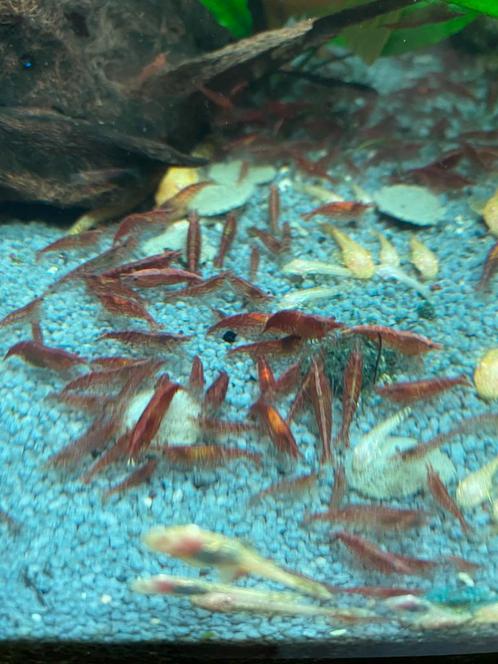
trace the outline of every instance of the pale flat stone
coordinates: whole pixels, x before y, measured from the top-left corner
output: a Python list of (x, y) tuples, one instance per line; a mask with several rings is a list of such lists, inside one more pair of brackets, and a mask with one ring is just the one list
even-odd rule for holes
[(439, 198), (426, 188), (416, 185), (397, 184), (390, 186), (386, 186), (376, 192), (373, 198), (379, 210), (383, 213), (408, 223), (420, 226), (428, 226), (437, 224), (444, 213), (444, 208), (440, 203)]

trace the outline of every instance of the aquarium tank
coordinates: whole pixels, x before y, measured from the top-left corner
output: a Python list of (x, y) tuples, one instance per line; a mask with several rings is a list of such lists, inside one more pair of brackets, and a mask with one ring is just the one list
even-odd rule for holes
[(149, 652), (158, 661), (315, 658), (334, 659), (497, 653), (498, 633), (498, 2), (491, 0), (5, 0), (0, 3), (0, 351), (0, 516), (3, 593), (0, 615), (1, 661), (53, 661), (106, 653), (107, 661)]

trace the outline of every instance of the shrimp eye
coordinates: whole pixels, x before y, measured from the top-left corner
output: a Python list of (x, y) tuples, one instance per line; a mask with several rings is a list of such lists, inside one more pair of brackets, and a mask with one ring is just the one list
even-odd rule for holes
[(23, 69), (28, 70), (33, 68), (34, 66), (34, 61), (33, 57), (29, 54), (23, 54), (20, 58), (20, 63)]

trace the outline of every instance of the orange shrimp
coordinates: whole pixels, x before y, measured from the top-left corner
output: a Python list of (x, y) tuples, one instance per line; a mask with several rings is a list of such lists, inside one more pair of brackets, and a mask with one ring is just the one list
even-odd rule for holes
[(151, 329), (157, 329), (161, 327), (148, 312), (146, 308), (135, 299), (127, 298), (117, 294), (109, 292), (110, 293), (100, 293), (96, 294), (102, 306), (109, 312), (123, 316), (134, 318), (142, 319), (146, 321)]
[(170, 302), (189, 297), (199, 297), (214, 292), (223, 286), (228, 277), (228, 272), (222, 272), (212, 277), (201, 281), (200, 281), (179, 290), (172, 291), (166, 295), (165, 300), (166, 302)]
[(344, 372), (343, 385), (342, 422), (339, 438), (346, 448), (349, 447), (349, 431), (358, 403), (361, 391), (363, 371), (363, 357), (359, 348), (355, 348), (350, 352)]
[(332, 391), (330, 382), (325, 372), (322, 358), (312, 358), (311, 375), (308, 390), (310, 399), (313, 407), (322, 445), (321, 464), (330, 462), (332, 456), (331, 449), (332, 423)]
[(189, 388), (194, 394), (198, 396), (204, 389), (205, 380), (204, 377), (204, 371), (203, 364), (201, 358), (196, 354), (193, 359), (192, 364), (189, 380)]
[(278, 232), (278, 226), (280, 214), (280, 196), (278, 187), (274, 185), (270, 185), (270, 191), (268, 204), (269, 216), (269, 220), (271, 232), (274, 234)]
[(328, 317), (317, 315), (306, 314), (298, 310), (289, 309), (280, 311), (270, 316), (262, 332), (277, 330), (286, 334), (298, 336), (304, 339), (315, 339), (323, 337), (332, 330), (344, 327), (344, 325), (332, 317)]
[(223, 267), (225, 257), (232, 245), (234, 240), (237, 228), (237, 219), (234, 213), (231, 212), (227, 214), (221, 237), (219, 251), (217, 256), (214, 260), (213, 263), (215, 267), (219, 268)]
[(429, 463), (427, 466), (427, 483), (430, 491), (434, 498), (444, 510), (452, 514), (459, 522), (464, 532), (466, 533), (470, 532), (471, 528), (464, 518), (462, 513), (448, 492), (438, 473), (433, 468)]
[(86, 247), (97, 242), (102, 236), (102, 229), (83, 231), (75, 235), (66, 235), (52, 242), (35, 253), (35, 260), (38, 261), (42, 255), (49, 252)]
[(27, 304), (11, 312), (0, 320), (0, 328), (13, 324), (26, 321), (31, 322), (39, 319), (40, 308), (43, 301), (43, 295), (32, 300)]
[(29, 340), (19, 342), (10, 347), (4, 357), (4, 360), (11, 356), (16, 355), (20, 356), (27, 362), (38, 367), (51, 369), (57, 371), (63, 371), (82, 364), (88, 364), (87, 360), (78, 355), (59, 348), (49, 347), (43, 344), (33, 340)]
[(331, 508), (326, 512), (310, 514), (304, 520), (305, 524), (316, 521), (327, 521), (350, 524), (356, 526), (367, 529), (373, 529), (381, 532), (385, 530), (402, 530), (419, 527), (425, 523), (428, 513), (418, 510), (411, 510), (392, 508), (379, 505), (359, 504), (361, 505), (350, 505), (340, 508)]
[(202, 240), (199, 216), (196, 212), (191, 212), (188, 217), (187, 245), (186, 250), (188, 270), (193, 273), (197, 272), (201, 253)]
[(498, 240), (491, 248), (487, 254), (481, 276), (477, 286), (478, 290), (484, 290), (487, 286), (494, 275), (498, 270)]
[(102, 502), (104, 502), (114, 494), (121, 493), (141, 484), (148, 480), (152, 475), (156, 468), (158, 463), (158, 459), (150, 459), (150, 460), (138, 467), (133, 471), (122, 481), (106, 490), (102, 496)]
[(272, 355), (284, 355), (293, 353), (300, 349), (303, 342), (302, 338), (294, 335), (290, 335), (279, 339), (252, 343), (239, 346), (228, 351), (228, 355), (232, 355), (240, 353), (246, 353), (256, 358), (261, 356)]
[(257, 275), (260, 261), (260, 252), (257, 246), (253, 245), (251, 249), (250, 258), (249, 274), (251, 279), (255, 279)]
[(365, 212), (367, 210), (373, 207), (372, 204), (366, 204), (355, 201), (338, 201), (322, 205), (305, 214), (301, 215), (304, 220), (308, 220), (317, 215), (322, 215), (331, 216), (338, 219), (347, 220), (352, 220), (362, 216)]
[(290, 456), (295, 459), (299, 457), (300, 453), (293, 435), (288, 425), (275, 408), (259, 399), (251, 408), (250, 415), (256, 415), (272, 441), (279, 452)]
[(242, 295), (252, 301), (262, 302), (270, 300), (272, 296), (246, 280), (232, 273), (228, 272), (227, 275), (228, 280), (235, 292)]
[(221, 329), (228, 329), (242, 333), (250, 332), (261, 333), (265, 326), (270, 314), (259, 312), (251, 312), (249, 313), (235, 314), (231, 316), (226, 316), (213, 325), (207, 330), (207, 334), (210, 334)]
[(472, 384), (467, 376), (463, 375), (452, 378), (440, 378), (393, 383), (381, 386), (376, 386), (375, 390), (380, 396), (404, 405), (410, 404), (419, 400), (430, 398), (454, 387), (460, 385), (471, 386)]
[(408, 331), (400, 330), (378, 325), (359, 325), (343, 330), (342, 334), (358, 334), (365, 335), (374, 342), (378, 342), (380, 336), (383, 345), (391, 347), (405, 355), (412, 356), (428, 352), (434, 350), (439, 350), (444, 349), (442, 345), (427, 338), (419, 334)]
[(105, 272), (100, 276), (113, 278), (123, 276), (127, 274), (145, 269), (161, 269), (168, 268), (172, 262), (181, 258), (181, 252), (172, 250), (166, 250), (158, 254), (155, 254), (150, 256), (123, 264)]
[(171, 268), (147, 268), (125, 273), (121, 277), (123, 281), (139, 288), (149, 288), (167, 285), (172, 285), (184, 282), (197, 282), (202, 281), (201, 277), (197, 274), (187, 270)]
[(257, 466), (261, 466), (261, 455), (243, 450), (239, 449), (224, 447), (217, 445), (188, 445), (182, 446), (176, 445), (171, 447), (165, 446), (153, 449), (158, 451), (172, 464), (181, 468), (189, 469), (195, 466), (211, 468), (219, 466), (236, 459), (246, 459), (252, 462)]
[(60, 451), (53, 455), (48, 460), (50, 464), (58, 466), (66, 466), (74, 463), (93, 451), (105, 446), (114, 436), (117, 432), (121, 424), (119, 417), (114, 417), (106, 421), (103, 421), (99, 419), (92, 423), (88, 429), (78, 438), (67, 445)]
[(283, 480), (270, 486), (254, 495), (249, 501), (249, 505), (254, 505), (262, 499), (268, 496), (277, 497), (292, 495), (293, 497), (311, 489), (316, 483), (319, 477), (319, 473), (317, 472), (303, 475), (294, 478)]
[(263, 357), (259, 357), (257, 361), (258, 375), (260, 391), (261, 395), (265, 394), (268, 391), (273, 391), (275, 384), (275, 377), (271, 368), (267, 360)]
[(118, 331), (105, 333), (99, 337), (101, 340), (107, 339), (114, 340), (122, 343), (145, 348), (154, 347), (164, 350), (171, 350), (175, 348), (180, 344), (189, 341), (192, 337), (188, 335), (168, 333), (151, 333), (133, 330), (128, 330), (124, 331)]
[(270, 232), (260, 229), (253, 226), (248, 229), (248, 232), (251, 237), (255, 237), (259, 239), (270, 253), (276, 254), (280, 254), (284, 248), (282, 242), (277, 238), (273, 236)]
[(136, 458), (140, 452), (147, 448), (156, 434), (176, 392), (181, 389), (180, 385), (169, 380), (168, 374), (164, 374), (158, 381), (154, 393), (131, 432), (128, 447), (128, 458)]
[(369, 567), (377, 570), (386, 574), (390, 574), (394, 573), (408, 575), (415, 575), (424, 574), (436, 567), (437, 563), (434, 561), (404, 556), (386, 551), (367, 539), (344, 531), (340, 531), (332, 534), (332, 539), (338, 539), (342, 542), (363, 562)]
[(225, 371), (221, 371), (218, 376), (208, 388), (206, 391), (203, 403), (203, 409), (206, 411), (213, 412), (219, 409), (225, 399), (229, 383), (229, 376)]

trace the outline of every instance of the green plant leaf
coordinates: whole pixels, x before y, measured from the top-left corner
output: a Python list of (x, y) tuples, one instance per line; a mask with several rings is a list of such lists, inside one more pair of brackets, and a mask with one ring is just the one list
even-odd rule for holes
[(384, 23), (398, 20), (402, 13), (398, 10), (382, 16), (363, 22), (358, 25), (343, 30), (341, 34), (349, 48), (357, 55), (361, 57), (367, 64), (372, 64), (383, 52), (392, 32), (390, 29), (383, 27)]
[[(382, 55), (398, 55), (402, 53), (433, 45), (445, 39), (461, 30), (478, 16), (477, 12), (469, 11), (449, 19), (443, 22), (431, 23), (414, 27), (397, 29), (392, 31), (382, 51)], [(404, 11), (403, 17), (413, 16), (413, 13)]]
[(447, 0), (451, 4), (455, 5), (493, 17), (498, 18), (498, 4), (497, 0)]
[(448, 7), (432, 0), (419, 0), (419, 2), (402, 10), (397, 17), (392, 13), (343, 31), (334, 43), (351, 48), (358, 55), (368, 63), (372, 62), (379, 56), (389, 56), (396, 55), (433, 45), (458, 32), (475, 19), (480, 14), (471, 10), (466, 11), (459, 7)]
[(252, 17), (248, 7), (247, 0), (199, 0), (214, 16), (219, 24), (229, 30), (235, 37), (240, 38), (250, 35), (252, 31)]

